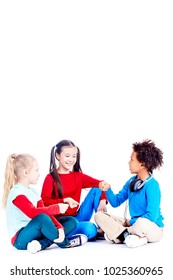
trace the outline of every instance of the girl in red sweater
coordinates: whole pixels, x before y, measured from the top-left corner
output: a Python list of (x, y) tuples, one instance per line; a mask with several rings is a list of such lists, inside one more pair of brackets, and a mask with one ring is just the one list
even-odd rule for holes
[[(62, 140), (56, 145), (51, 149), (51, 153), (49, 173), (45, 178), (42, 189), (41, 195), (44, 202), (47, 206), (58, 203), (65, 203), (69, 205), (67, 211), (63, 214), (56, 215), (57, 220), (63, 216), (69, 215), (75, 217), (78, 223), (76, 229), (71, 233), (66, 237), (68, 237), (74, 234), (85, 234), (90, 241), (96, 238), (98, 228), (90, 220), (94, 212), (101, 211), (106, 211), (106, 198), (105, 194), (101, 190), (102, 186), (108, 186), (110, 185), (101, 180), (95, 179), (83, 173), (80, 166), (80, 151), (78, 147), (71, 141), (67, 140)], [(86, 189), (87, 188), (91, 189), (80, 206), (80, 202), (82, 189)]]

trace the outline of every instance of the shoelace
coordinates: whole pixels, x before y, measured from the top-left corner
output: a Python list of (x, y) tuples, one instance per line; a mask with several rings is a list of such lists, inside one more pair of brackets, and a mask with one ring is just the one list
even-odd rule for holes
[(70, 245), (80, 244), (80, 242), (79, 237), (75, 239), (70, 242), (72, 244)]

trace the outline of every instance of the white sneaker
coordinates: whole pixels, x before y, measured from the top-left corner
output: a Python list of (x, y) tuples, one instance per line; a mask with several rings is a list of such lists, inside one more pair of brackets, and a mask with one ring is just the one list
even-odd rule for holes
[(128, 247), (133, 248), (140, 246), (142, 246), (146, 244), (147, 244), (147, 238), (145, 237), (140, 237), (136, 235), (131, 235), (131, 234), (126, 237), (124, 242)]
[(39, 252), (41, 249), (41, 244), (38, 242), (40, 241), (34, 240), (30, 242), (29, 242), (27, 246), (27, 250), (31, 253), (34, 253), (32, 254)]
[(88, 240), (87, 236), (83, 234), (78, 234), (74, 235), (70, 237), (68, 237), (68, 239), (70, 242), (69, 246), (67, 247), (70, 248), (80, 246), (85, 244)]

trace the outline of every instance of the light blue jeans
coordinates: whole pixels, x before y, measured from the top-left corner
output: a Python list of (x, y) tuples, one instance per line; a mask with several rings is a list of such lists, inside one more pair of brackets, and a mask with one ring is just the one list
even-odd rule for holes
[(91, 219), (94, 212), (96, 212), (100, 202), (100, 199), (102, 192), (100, 189), (95, 187), (96, 188), (91, 188), (80, 207), (78, 213), (76, 217), (77, 221), (78, 221), (76, 229), (70, 233), (67, 237), (71, 236), (75, 234), (85, 234), (88, 238), (89, 240), (95, 237), (97, 233), (97, 226), (92, 222), (90, 222)]
[[(20, 250), (26, 250), (27, 248), (27, 244), (33, 240), (37, 240), (40, 242), (42, 249), (43, 250), (48, 247), (54, 243), (53, 240), (57, 238), (58, 238), (59, 235), (58, 230), (49, 216), (45, 214), (40, 214), (35, 217), (23, 228), (18, 232), (17, 238), (14, 244), (14, 247)], [(77, 222), (75, 218), (70, 216), (66, 216), (59, 219), (58, 220), (62, 225), (64, 227), (65, 233), (66, 236), (70, 234), (76, 227), (77, 226)], [(69, 243), (68, 239), (66, 237), (64, 241), (60, 243), (56, 243), (58, 246), (62, 248), (66, 248)]]

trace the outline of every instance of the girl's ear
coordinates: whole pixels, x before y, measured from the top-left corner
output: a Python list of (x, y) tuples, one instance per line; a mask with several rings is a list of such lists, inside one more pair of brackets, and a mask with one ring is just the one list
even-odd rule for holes
[(59, 154), (57, 152), (55, 155), (55, 157), (59, 162)]
[(28, 175), (29, 171), (28, 173), (28, 169), (24, 169), (24, 171), (23, 171), (25, 176)]

